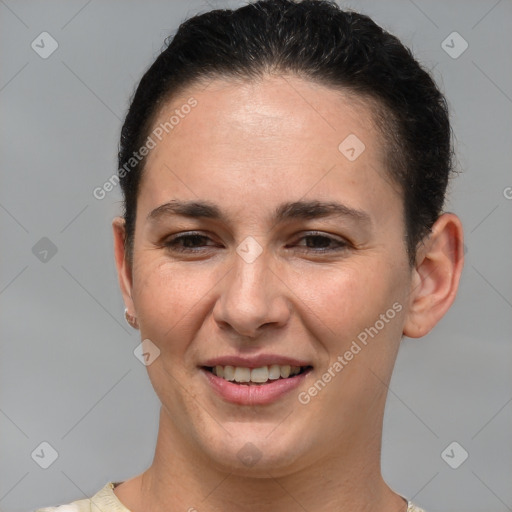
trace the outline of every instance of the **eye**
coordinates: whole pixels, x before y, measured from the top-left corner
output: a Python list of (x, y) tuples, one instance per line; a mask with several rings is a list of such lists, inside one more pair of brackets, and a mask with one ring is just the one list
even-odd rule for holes
[[(312, 251), (316, 253), (321, 253), (346, 250), (351, 245), (345, 240), (332, 237), (322, 233), (313, 232), (298, 239), (294, 246), (301, 251)], [(168, 239), (163, 245), (174, 252), (182, 252), (195, 253), (202, 252), (205, 248), (219, 246), (211, 238), (203, 234), (195, 232), (186, 233), (175, 235)]]
[(300, 238), (298, 241), (306, 241), (305, 246), (298, 243), (296, 243), (296, 247), (302, 248), (300, 250), (307, 249), (305, 250), (311, 249), (315, 252), (328, 252), (345, 250), (349, 247), (349, 243), (345, 240), (336, 238), (320, 233), (310, 233)]
[(176, 235), (169, 239), (163, 244), (167, 247), (176, 252), (199, 252), (203, 246), (205, 246), (207, 241), (211, 239), (205, 235), (198, 233), (191, 232), (191, 233), (182, 234)]

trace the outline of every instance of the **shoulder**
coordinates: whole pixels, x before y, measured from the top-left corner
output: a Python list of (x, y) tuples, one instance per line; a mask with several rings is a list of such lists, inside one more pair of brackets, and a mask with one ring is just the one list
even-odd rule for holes
[(412, 502), (408, 501), (408, 505), (407, 512), (427, 512), (422, 509), (422, 508), (415, 506)]
[(113, 489), (118, 483), (108, 482), (103, 488), (98, 491), (95, 495), (90, 498), (83, 499), (67, 504), (56, 506), (45, 507), (37, 509), (33, 512), (97, 512), (98, 508), (103, 512), (130, 512), (118, 499), (116, 495), (114, 494)]
[(53, 506), (36, 509), (35, 512), (91, 512), (91, 499), (84, 499), (82, 500), (74, 501), (74, 502), (57, 506)]

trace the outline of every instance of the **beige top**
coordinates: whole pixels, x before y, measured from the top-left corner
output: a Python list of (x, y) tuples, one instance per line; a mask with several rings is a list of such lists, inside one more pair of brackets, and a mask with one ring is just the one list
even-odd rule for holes
[[(92, 498), (75, 501), (71, 503), (53, 507), (38, 508), (35, 512), (119, 512), (132, 512), (123, 505), (113, 491), (114, 487), (123, 482), (108, 482), (104, 487), (95, 494)], [(408, 507), (407, 512), (425, 512), (424, 510), (414, 505), (404, 497), (408, 502)]]

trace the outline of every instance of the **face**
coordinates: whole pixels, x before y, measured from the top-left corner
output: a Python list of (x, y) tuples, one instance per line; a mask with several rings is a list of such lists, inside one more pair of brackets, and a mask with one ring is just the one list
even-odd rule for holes
[[(146, 369), (162, 404), (167, 434), (208, 459), (215, 467), (251, 474), (271, 470), (275, 476), (312, 464), (335, 453), (361, 452), (378, 428), (384, 405), (386, 392), (402, 333), (411, 278), (404, 238), (403, 204), (400, 191), (390, 180), (384, 167), (384, 142), (372, 122), (371, 107), (343, 93), (292, 77), (274, 77), (251, 83), (217, 80), (204, 87), (191, 87), (161, 110), (155, 126), (168, 120), (178, 109), (179, 119), (149, 153), (138, 197), (133, 262), (124, 299), (138, 318), (142, 340), (148, 339), (161, 352)], [(197, 102), (193, 108), (182, 108), (192, 96)], [(250, 376), (260, 383), (236, 382), (227, 379), (247, 380)]]

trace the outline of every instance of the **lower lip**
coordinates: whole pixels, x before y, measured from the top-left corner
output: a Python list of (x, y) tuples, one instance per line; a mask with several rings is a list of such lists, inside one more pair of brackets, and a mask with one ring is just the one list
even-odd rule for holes
[(297, 388), (304, 380), (310, 372), (311, 368), (302, 373), (295, 376), (284, 379), (279, 379), (263, 384), (238, 384), (219, 377), (201, 367), (201, 372), (204, 374), (213, 390), (225, 400), (238, 405), (263, 405), (272, 403), (284, 395)]

